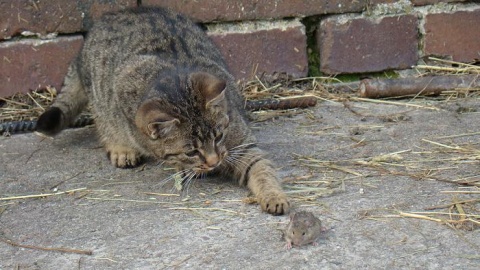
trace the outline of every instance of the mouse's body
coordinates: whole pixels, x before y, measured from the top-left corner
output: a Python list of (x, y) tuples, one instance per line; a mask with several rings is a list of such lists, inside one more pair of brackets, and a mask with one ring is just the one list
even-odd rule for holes
[(284, 233), (284, 237), (287, 242), (285, 248), (290, 250), (294, 246), (301, 246), (309, 244), (317, 245), (316, 241), (321, 234), (321, 233), (325, 231), (321, 224), (321, 221), (310, 212), (302, 211), (290, 213), (290, 221)]

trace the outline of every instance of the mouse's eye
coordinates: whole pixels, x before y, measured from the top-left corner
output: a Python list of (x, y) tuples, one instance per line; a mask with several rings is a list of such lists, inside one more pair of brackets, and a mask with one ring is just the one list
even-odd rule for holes
[(302, 235), (305, 235), (305, 232), (303, 232)]

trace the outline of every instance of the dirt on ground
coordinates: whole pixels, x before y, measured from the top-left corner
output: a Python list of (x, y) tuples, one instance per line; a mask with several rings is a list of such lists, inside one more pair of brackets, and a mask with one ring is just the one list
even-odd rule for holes
[(134, 169), (118, 169), (111, 166), (91, 127), (66, 130), (54, 139), (42, 138), (32, 133), (0, 137), (0, 269), (479, 269), (480, 263), (480, 176), (479, 172), (480, 140), (480, 99), (460, 99), (438, 101), (427, 99), (415, 102), (388, 103), (323, 101), (313, 108), (291, 116), (284, 116), (251, 124), (260, 144), (276, 164), (285, 188), (292, 200), (293, 209), (313, 212), (329, 229), (320, 239), (317, 246), (310, 245), (285, 251), (282, 232), (289, 220), (288, 216), (273, 216), (262, 212), (257, 204), (248, 204), (249, 192), (229, 179), (210, 177), (196, 180), (188, 189), (179, 194), (172, 182), (161, 181), (173, 173), (154, 160)]

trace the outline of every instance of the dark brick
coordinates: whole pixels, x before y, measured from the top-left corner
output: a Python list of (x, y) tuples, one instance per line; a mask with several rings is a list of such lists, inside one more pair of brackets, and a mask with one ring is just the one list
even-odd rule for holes
[(219, 48), (228, 64), (230, 70), (237, 79), (251, 79), (254, 71), (256, 70), (257, 74), (263, 74), (270, 75), (274, 73), (286, 73), (296, 77), (306, 76), (308, 72), (308, 64), (306, 48), (306, 38), (304, 26), (300, 23), (295, 21), (294, 22), (266, 23), (269, 26), (250, 30), (248, 29), (255, 24), (247, 24), (232, 26), (235, 28), (244, 30), (218, 30), (208, 33)]
[(317, 42), (320, 55), (320, 67), (322, 72), (329, 74), (374, 72), (391, 69), (403, 69), (408, 68), (417, 63), (418, 57), (418, 32), (417, 28), (418, 20), (414, 15), (407, 15), (391, 17), (386, 17), (374, 21), (364, 18), (349, 18), (341, 15), (328, 18), (322, 21), (317, 32)]
[(304, 0), (300, 1), (282, 0), (202, 0), (198, 1), (188, 0), (143, 0), (141, 5), (152, 6), (158, 6), (169, 7), (185, 14), (201, 22), (222, 21), (233, 21), (293, 17), (303, 17), (312, 15), (351, 12), (361, 12), (365, 7), (368, 0), (357, 0), (353, 1), (349, 0)]
[(51, 33), (73, 33), (87, 30), (93, 19), (106, 12), (122, 9), (127, 7), (136, 6), (137, 0), (111, 0), (107, 1), (97, 0), (88, 0), (84, 1), (76, 0), (55, 0), (43, 1), (21, 0), (0, 0), (0, 39), (6, 39), (12, 36), (17, 35), (24, 31), (27, 31), (44, 35)]
[(75, 36), (71, 37), (62, 37), (51, 40), (33, 40), (31, 39), (14, 42), (6, 42), (0, 43), (0, 77), (2, 81), (0, 85), (0, 96), (4, 97), (19, 92), (24, 92), (45, 87), (50, 84), (59, 90), (61, 86), (69, 65), (80, 49), (83, 43), (83, 36)]
[(425, 30), (426, 34), (424, 43), (425, 45), (424, 51), (426, 55), (451, 56), (453, 60), (463, 62), (469, 62), (480, 58), (480, 37), (479, 33), (480, 19), (480, 9), (472, 11), (460, 11), (453, 13), (427, 14), (425, 21)]

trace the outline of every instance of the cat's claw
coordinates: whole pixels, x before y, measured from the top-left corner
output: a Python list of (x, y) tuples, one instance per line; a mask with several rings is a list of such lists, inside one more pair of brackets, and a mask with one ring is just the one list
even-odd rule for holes
[(273, 194), (269, 194), (259, 200), (263, 211), (275, 215), (282, 215), (288, 213), (290, 206), (290, 204), (287, 197), (284, 193), (277, 193)]
[(138, 165), (140, 160), (140, 155), (134, 150), (127, 147), (119, 146), (108, 146), (107, 149), (112, 165), (121, 168), (125, 168), (134, 167)]

